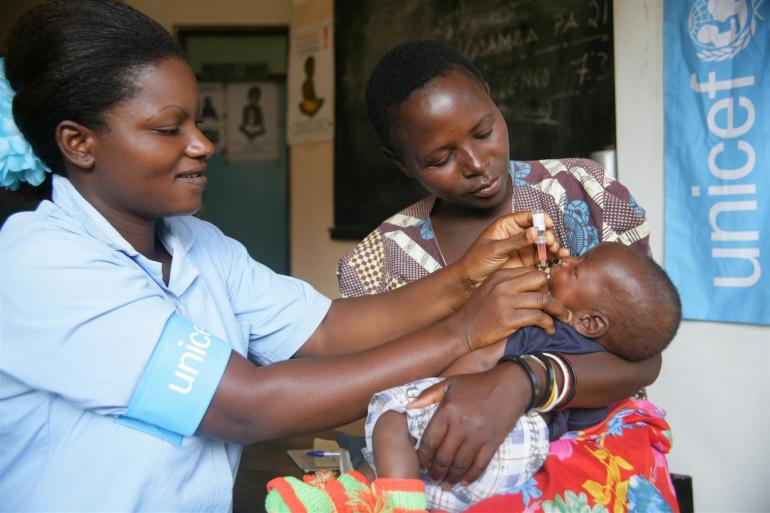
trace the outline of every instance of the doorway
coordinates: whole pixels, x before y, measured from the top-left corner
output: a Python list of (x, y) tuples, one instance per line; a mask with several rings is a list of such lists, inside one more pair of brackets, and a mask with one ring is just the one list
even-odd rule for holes
[(288, 44), (288, 28), (178, 28), (177, 35), (187, 54), (187, 58), (198, 79), (201, 92), (201, 110), (198, 115), (200, 128), (215, 145), (216, 152), (209, 161), (208, 172), (209, 184), (204, 194), (203, 207), (198, 216), (213, 223), (227, 235), (242, 243), (253, 258), (281, 274), (289, 274), (289, 205), (288, 154), (286, 140), (286, 79)]

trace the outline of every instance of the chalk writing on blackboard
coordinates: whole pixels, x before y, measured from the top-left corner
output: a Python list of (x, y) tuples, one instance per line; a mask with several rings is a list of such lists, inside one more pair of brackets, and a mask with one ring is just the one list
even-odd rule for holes
[(336, 79), (335, 190), (335, 227), (332, 235), (341, 238), (360, 238), (387, 217), (426, 194), (418, 186), (402, 176), (379, 153), (380, 144), (366, 116), (363, 94), (368, 74), (381, 56), (397, 44), (416, 39), (435, 39), (453, 46), (475, 63), (488, 83), (492, 96), (508, 123), (511, 157), (522, 160), (585, 155), (614, 144), (614, 89), (611, 0), (442, 0), (411, 2), (399, 0), (335, 0)]

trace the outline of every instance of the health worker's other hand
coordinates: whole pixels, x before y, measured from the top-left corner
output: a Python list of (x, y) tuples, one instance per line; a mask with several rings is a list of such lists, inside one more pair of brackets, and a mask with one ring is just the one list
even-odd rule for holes
[[(532, 267), (537, 261), (537, 250), (534, 242), (537, 237), (537, 231), (532, 226), (532, 212), (516, 212), (498, 218), (485, 229), (457, 263), (465, 280), (471, 288), (478, 286), (499, 268)], [(553, 225), (552, 219), (546, 214), (546, 240), (548, 252), (557, 257), (568, 256), (569, 252), (561, 246), (552, 229)]]
[(562, 303), (549, 294), (547, 276), (541, 271), (523, 268), (500, 270), (491, 276), (475, 290), (467, 302), (446, 320), (459, 336), (463, 337), (469, 351), (483, 348), (506, 337), (521, 327), (530, 326), (539, 326), (551, 335), (554, 331), (554, 317), (567, 323), (571, 314)]
[(427, 469), (430, 477), (437, 482), (445, 482), (451, 485), (461, 482), (466, 484), (475, 481), (487, 467), (497, 449), (525, 411), (531, 394), (531, 386), (522, 369), (517, 365), (504, 363), (484, 372), (454, 376), (427, 389), (416, 399), (407, 405), (408, 409), (428, 406), (435, 403), (439, 405), (423, 434), (418, 450), (421, 468)]

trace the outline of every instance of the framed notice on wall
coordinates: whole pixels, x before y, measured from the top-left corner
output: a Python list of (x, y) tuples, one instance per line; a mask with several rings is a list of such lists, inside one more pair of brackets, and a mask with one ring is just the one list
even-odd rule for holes
[(278, 84), (273, 81), (256, 81), (254, 82), (235, 82), (227, 84), (225, 91), (226, 106), (228, 114), (226, 128), (228, 145), (226, 156), (229, 161), (261, 161), (266, 160), (275, 161), (280, 159), (280, 133), (281, 127), (278, 109), (280, 105)]
[(333, 25), (331, 19), (320, 23), (290, 29), (290, 51), (288, 81), (288, 131), (287, 135), (289, 144), (327, 140), (334, 139), (334, 100)]

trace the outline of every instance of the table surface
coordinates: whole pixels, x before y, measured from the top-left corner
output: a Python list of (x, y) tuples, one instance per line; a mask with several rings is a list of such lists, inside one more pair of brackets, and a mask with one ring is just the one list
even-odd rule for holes
[(301, 449), (312, 448), (314, 438), (334, 440), (336, 436), (344, 433), (332, 430), (312, 434), (296, 436), (245, 446), (243, 452), (234, 488), (233, 507), (234, 513), (263, 513), (267, 482), (276, 477), (290, 475), (300, 478), (303, 474), (302, 470), (297, 467), (285, 451), (292, 449)]

